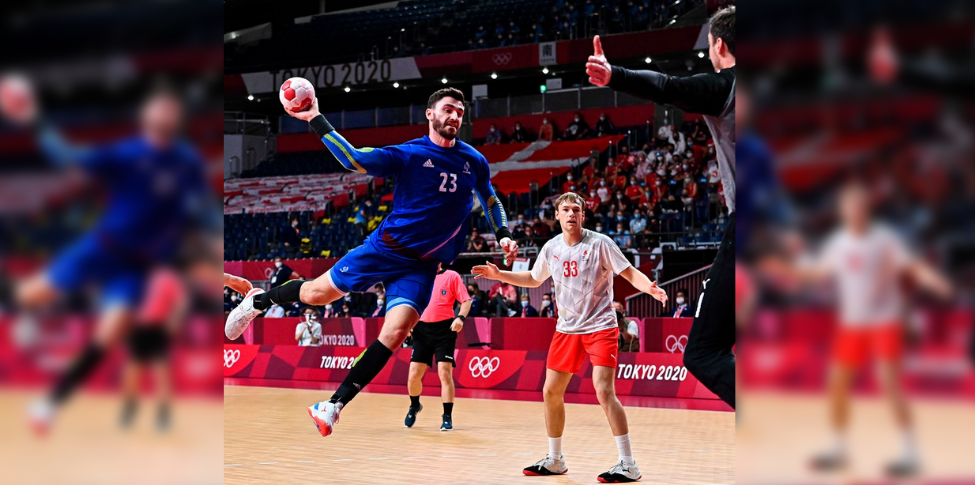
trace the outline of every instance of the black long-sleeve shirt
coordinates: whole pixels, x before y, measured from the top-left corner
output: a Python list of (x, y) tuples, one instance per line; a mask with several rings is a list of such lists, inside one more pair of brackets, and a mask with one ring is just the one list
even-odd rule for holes
[(677, 77), (650, 70), (633, 71), (617, 66), (613, 66), (609, 88), (661, 104), (671, 105), (688, 112), (714, 116), (720, 116), (735, 85), (735, 68), (733, 67), (714, 73), (705, 73), (687, 77)]

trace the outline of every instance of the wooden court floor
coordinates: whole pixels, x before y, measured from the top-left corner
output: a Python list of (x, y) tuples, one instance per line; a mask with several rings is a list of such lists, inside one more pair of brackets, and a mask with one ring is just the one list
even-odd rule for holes
[(145, 400), (131, 429), (123, 430), (117, 425), (122, 402), (117, 394), (81, 394), (69, 401), (57, 418), (49, 434), (42, 438), (33, 434), (26, 419), (26, 410), (30, 402), (42, 395), (39, 391), (0, 389), (0, 484), (91, 485), (173, 484), (216, 485), (222, 483), (223, 424), (222, 420), (223, 406), (219, 398), (190, 398), (176, 402), (172, 410), (172, 426), (168, 432), (159, 433), (154, 426), (155, 404)]
[[(344, 410), (334, 433), (325, 439), (319, 435), (305, 408), (331, 394), (327, 391), (238, 386), (225, 386), (224, 429), (224, 479), (226, 484), (286, 483), (291, 484), (481, 484), (544, 483), (549, 484), (598, 483), (595, 476), (608, 470), (617, 460), (616, 445), (602, 410), (598, 405), (567, 404), (563, 448), (570, 473), (559, 477), (526, 477), (521, 471), (547, 454), (542, 402), (509, 401), (457, 398), (453, 414), (455, 430), (439, 432), (441, 408), (439, 397), (423, 396), (424, 409), (413, 428), (404, 428), (403, 421), (410, 400), (404, 395), (362, 393)], [(643, 475), (641, 483), (682, 484), (735, 483), (735, 426), (733, 413), (627, 407), (633, 451)]]
[[(742, 483), (763, 484), (855, 483), (886, 483), (883, 467), (898, 455), (901, 441), (893, 420), (893, 412), (887, 402), (879, 398), (855, 397), (850, 408), (850, 428), (848, 437), (849, 465), (846, 470), (828, 474), (814, 472), (807, 466), (811, 457), (824, 451), (831, 439), (826, 398), (820, 394), (785, 394), (773, 392), (742, 392), (738, 394), (737, 460), (737, 474)], [(922, 468), (920, 482), (973, 483), (975, 475), (975, 408), (971, 401), (951, 400), (915, 399), (911, 405), (915, 421), (917, 446)]]

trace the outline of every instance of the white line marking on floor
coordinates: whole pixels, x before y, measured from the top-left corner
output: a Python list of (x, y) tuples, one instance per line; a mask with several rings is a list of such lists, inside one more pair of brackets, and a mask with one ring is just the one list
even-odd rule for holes
[[(513, 456), (529, 455), (531, 454), (529, 453), (517, 453)], [(564, 452), (563, 454), (565, 454)]]
[(419, 457), (406, 457), (403, 459), (420, 459), (425, 458), (421, 456), (417, 456)]
[(227, 464), (224, 466), (229, 467), (243, 466), (241, 465), (243, 464)]
[(710, 450), (694, 450), (697, 452), (713, 452), (714, 450), (712, 449)]
[(278, 462), (263, 462), (258, 464), (262, 465), (267, 465), (278, 464)]
[(478, 456), (484, 457), (489, 456), (498, 456), (495, 454), (479, 454)]
[(315, 463), (315, 461), (296, 461), (296, 463)]
[(443, 455), (442, 458), (459, 458), (462, 456), (447, 455)]
[(388, 460), (388, 457), (383, 457), (381, 458), (369, 458), (369, 460)]
[(336, 462), (339, 462), (352, 461), (352, 459), (337, 459), (332, 461)]

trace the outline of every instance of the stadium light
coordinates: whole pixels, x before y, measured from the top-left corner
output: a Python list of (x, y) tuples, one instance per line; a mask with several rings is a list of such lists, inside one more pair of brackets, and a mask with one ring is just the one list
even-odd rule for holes
[(549, 73), (549, 70), (546, 66), (545, 69), (544, 67), (542, 71), (544, 75)]
[(398, 82), (394, 82), (393, 85), (394, 88), (399, 88), (399, 86), (400, 86)]
[(253, 101), (254, 100), (254, 96), (252, 95), (248, 95), (247, 99), (250, 101)]
[(448, 81), (446, 77), (445, 77), (443, 78), (442, 78), (441, 82), (444, 84), (446, 84)]
[(497, 77), (498, 77), (496, 73), (492, 73), (490, 77), (493, 79), (497, 79)]
[(351, 91), (351, 88), (348, 86), (347, 85), (344, 89), (345, 92), (347, 93)]
[(704, 52), (702, 50), (700, 53), (699, 51), (698, 57), (700, 58), (704, 58), (705, 56)]
[(650, 57), (646, 57), (644, 62), (648, 64), (652, 62)]

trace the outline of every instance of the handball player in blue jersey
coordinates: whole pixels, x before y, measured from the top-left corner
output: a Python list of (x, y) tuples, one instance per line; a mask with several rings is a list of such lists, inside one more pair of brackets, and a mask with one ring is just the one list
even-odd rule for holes
[(446, 88), (434, 92), (428, 100), (429, 135), (399, 145), (382, 148), (355, 148), (339, 135), (319, 111), (317, 98), (309, 110), (290, 114), (309, 123), (335, 158), (348, 170), (380, 177), (395, 176), (397, 181), (392, 211), (362, 245), (351, 251), (322, 276), (310, 281), (292, 280), (265, 293), (261, 288), (251, 290), (240, 305), (229, 315), (225, 330), (230, 339), (238, 338), (254, 318), (272, 305), (299, 301), (311, 305), (324, 305), (341, 298), (350, 291), (364, 291), (383, 281), (387, 292), (385, 321), (379, 337), (356, 360), (348, 375), (330, 399), (307, 408), (322, 437), (330, 435), (342, 408), (381, 371), (395, 349), (400, 347), (418, 320), (430, 298), (439, 263), (452, 263), (463, 248), (469, 215), (473, 207), (472, 191), (478, 198), (508, 261), (512, 261), (519, 250), (508, 229), (504, 210), (490, 183), (490, 170), (486, 159), (471, 146), (457, 139), (465, 111), (463, 94), (458, 89)]
[(51, 394), (31, 408), (30, 417), (36, 431), (44, 433), (52, 421), (57, 409), (95, 369), (108, 349), (123, 337), (133, 322), (135, 311), (142, 301), (146, 282), (153, 269), (168, 262), (175, 256), (190, 220), (202, 211), (207, 190), (203, 163), (196, 151), (180, 138), (184, 109), (181, 97), (170, 89), (156, 89), (146, 97), (139, 114), (140, 134), (104, 146), (82, 147), (71, 145), (39, 116), (36, 100), (26, 81), (3, 79), (3, 87), (18, 86), (16, 103), (7, 98), (0, 108), (5, 119), (37, 129), (41, 150), (56, 166), (79, 168), (104, 188), (107, 202), (102, 214), (89, 231), (55, 257), (48, 267), (17, 285), (15, 299), (22, 312), (39, 309), (66, 295), (89, 289), (96, 289), (99, 300), (98, 318), (93, 338), (56, 384)]

